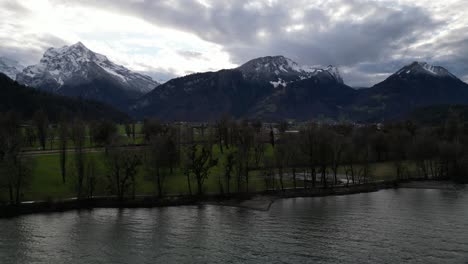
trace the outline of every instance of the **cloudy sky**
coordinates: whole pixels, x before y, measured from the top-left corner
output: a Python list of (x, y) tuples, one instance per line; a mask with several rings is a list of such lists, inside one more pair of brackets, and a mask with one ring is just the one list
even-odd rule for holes
[(425, 61), (445, 67), (465, 81), (468, 80), (468, 0), (287, 0), (230, 1), (226, 0), (18, 0), (0, 0), (0, 55), (16, 60), (25, 65), (34, 64), (38, 62), (46, 48), (67, 45), (80, 41), (92, 50), (103, 54), (112, 60), (133, 70), (144, 72), (163, 80), (193, 72), (199, 72), (234, 67), (256, 57), (271, 55), (284, 55), (302, 64), (313, 65), (333, 65), (338, 66), (347, 84), (354, 86), (369, 86), (384, 79), (404, 65), (416, 60)]

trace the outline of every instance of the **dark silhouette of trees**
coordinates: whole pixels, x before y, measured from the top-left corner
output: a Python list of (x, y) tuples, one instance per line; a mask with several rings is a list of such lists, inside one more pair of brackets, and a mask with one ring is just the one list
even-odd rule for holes
[(320, 174), (320, 181), (322, 185), (326, 188), (328, 184), (328, 165), (333, 163), (333, 159), (332, 161), (333, 156), (332, 149), (332, 137), (331, 132), (325, 127), (321, 127), (315, 130), (317, 142), (316, 145), (316, 151), (318, 170)]
[(419, 170), (419, 174), (423, 176), (426, 179), (433, 178), (437, 178), (436, 162), (438, 154), (438, 142), (437, 138), (432, 134), (435, 132), (430, 129), (425, 129), (419, 133), (418, 137), (415, 138), (413, 142), (408, 151), (410, 159), (414, 161)]
[(163, 196), (164, 183), (167, 175), (172, 172), (173, 168), (178, 164), (178, 159), (179, 157), (177, 145), (177, 129), (170, 127), (159, 130), (161, 131), (156, 135), (151, 135), (150, 137), (149, 147), (144, 161), (147, 174), (151, 177), (155, 179), (158, 194), (159, 198)]
[[(142, 145), (126, 146), (118, 144), (120, 139), (116, 124), (109, 121), (86, 123), (79, 118), (69, 121), (63, 116), (56, 124), (50, 124), (44, 112), (37, 111), (33, 119), (33, 126), (27, 126), (14, 114), (0, 114), (0, 188), (8, 190), (10, 204), (19, 204), (31, 174), (31, 162), (21, 154), (25, 147), (34, 145), (36, 134), (43, 150), (49, 139), (52, 148), (58, 146), (60, 169), (63, 184), (71, 178), (75, 185), (78, 199), (91, 198), (96, 192), (96, 186), (102, 186), (98, 174), (106, 175), (109, 191), (121, 200), (136, 196), (138, 171), (141, 165), (146, 177), (154, 180), (155, 194), (160, 198), (167, 194), (167, 181), (175, 173), (180, 173), (185, 177), (189, 193), (204, 194), (207, 179), (216, 184), (218, 193), (248, 192), (253, 190), (252, 177), (259, 175), (264, 179), (266, 189), (285, 190), (290, 187), (300, 188), (302, 179), (305, 190), (340, 186), (342, 174), (346, 177), (346, 185), (367, 183), (373, 180), (374, 172), (371, 168), (378, 167), (384, 162), (392, 165), (392, 173), (398, 181), (418, 177), (426, 179), (454, 180), (460, 182), (468, 182), (468, 124), (464, 124), (456, 114), (451, 115), (443, 124), (427, 126), (409, 122), (399, 122), (373, 125), (353, 124), (308, 123), (295, 125), (289, 131), (287, 122), (270, 125), (275, 128), (274, 132), (258, 121), (234, 121), (226, 116), (214, 123), (199, 124), (181, 123), (170, 124), (151, 119), (145, 120), (142, 130), (146, 141)], [(91, 141), (106, 148), (106, 171), (102, 172), (94, 153), (85, 147), (87, 139), (87, 125)], [(134, 123), (125, 123), (125, 134), (129, 138), (135, 135)], [(220, 163), (216, 175), (210, 175), (211, 170)], [(69, 155), (69, 145), (75, 153)]]
[(30, 126), (27, 126), (24, 128), (25, 132), (25, 139), (29, 147), (33, 147), (37, 139), (34, 127)]
[[(235, 163), (235, 157), (233, 153), (229, 153), (226, 155), (226, 159), (224, 167), (224, 178), (226, 185), (226, 190), (229, 195), (230, 193), (230, 185), (232, 177), (233, 170)], [(221, 182), (220, 183), (220, 190), (223, 190)]]
[(221, 153), (224, 153), (224, 148), (229, 149), (229, 129), (231, 122), (230, 117), (227, 115), (223, 115), (219, 121), (215, 123), (216, 129), (216, 134), (218, 145), (219, 148)]
[(52, 125), (50, 125), (48, 129), (47, 136), (47, 138), (49, 142), (50, 147), (51, 151), (53, 149), (56, 136), (56, 132), (57, 132), (54, 126)]
[(125, 131), (127, 138), (131, 138), (132, 136), (132, 124), (128, 123), (125, 123)]
[(0, 114), (0, 184), (2, 183), (7, 186), (10, 204), (19, 205), (21, 201), (22, 191), (27, 184), (30, 177), (31, 177), (32, 165), (32, 161), (21, 156), (21, 149), (24, 142), (23, 135), (20, 128), (19, 121), (19, 117), (14, 113), (8, 113), (4, 114)]
[(114, 144), (118, 139), (118, 130), (116, 124), (108, 120), (100, 120), (102, 121), (98, 121), (91, 123), (89, 130), (90, 130), (90, 135), (92, 139), (93, 142), (99, 146), (104, 146), (106, 149), (106, 153), (108, 148)]
[(263, 164), (261, 172), (264, 180), (265, 182), (265, 188), (268, 190), (275, 189), (276, 187), (275, 170), (274, 172), (275, 166), (275, 162), (274, 157), (269, 156), (265, 155), (263, 159), (262, 165)]
[(196, 180), (197, 184), (197, 191), (198, 195), (203, 194), (203, 187), (204, 183), (208, 176), (210, 169), (217, 165), (218, 161), (217, 159), (213, 158), (213, 145), (210, 143), (203, 144), (193, 144), (188, 148), (187, 159), (188, 164), (188, 169), (194, 176)]
[(60, 166), (63, 184), (64, 183), (66, 182), (66, 176), (67, 170), (66, 170), (68, 141), (70, 133), (69, 129), (69, 125), (63, 117), (60, 122), (58, 129), (59, 146), (60, 154)]
[(346, 185), (349, 185), (350, 181), (354, 184), (357, 176), (358, 162), (359, 164), (358, 155), (356, 155), (356, 154), (358, 150), (358, 147), (351, 137), (349, 137), (345, 139), (345, 144), (343, 152), (343, 160), (346, 178), (347, 182), (346, 181)]
[(371, 133), (369, 140), (370, 141), (370, 145), (372, 149), (376, 156), (376, 161), (380, 162), (384, 159), (384, 155), (388, 152), (388, 146), (385, 134), (381, 131), (376, 131), (373, 133)]
[(112, 194), (114, 194), (118, 197), (119, 201), (123, 201), (126, 195), (130, 193), (133, 199), (135, 198), (136, 190), (136, 176), (138, 172), (138, 168), (141, 164), (141, 156), (137, 152), (125, 150), (117, 148), (112, 148), (106, 156), (108, 172), (107, 176), (109, 183), (109, 188)]
[(70, 129), (70, 133), (74, 146), (74, 165), (75, 173), (77, 181), (76, 183), (77, 193), (77, 198), (79, 199), (84, 198), (84, 193), (83, 191), (85, 175), (85, 155), (84, 151), (86, 136), (86, 127), (84, 121), (78, 118), (76, 118), (71, 125)]
[(330, 166), (333, 173), (333, 181), (334, 185), (338, 185), (338, 180), (337, 176), (339, 167), (342, 165), (344, 150), (345, 152), (345, 136), (336, 132), (332, 131), (330, 131), (330, 137), (331, 135), (330, 142), (330, 149), (331, 153), (330, 157), (331, 159)]
[(283, 139), (280, 139), (277, 143), (274, 149), (274, 157), (275, 165), (277, 169), (277, 173), (280, 186), (281, 190), (285, 191), (284, 190), (284, 175), (286, 167), (288, 157), (287, 153), (287, 149), (289, 148), (283, 141)]
[(158, 120), (156, 119), (146, 119), (143, 124), (142, 131), (142, 135), (143, 133), (146, 142), (150, 142), (151, 141), (151, 137), (154, 136), (159, 135), (164, 128), (163, 124)]
[(92, 157), (88, 157), (87, 159), (85, 176), (86, 178), (86, 194), (88, 198), (92, 198), (94, 194), (95, 189), (97, 182), (98, 177), (97, 172), (97, 167), (96, 160)]
[(252, 128), (247, 121), (243, 121), (237, 130), (236, 145), (236, 154), (238, 177), (238, 187), (240, 187), (240, 184), (243, 180), (245, 183), (245, 188), (248, 193), (249, 187), (249, 174), (250, 166), (252, 158), (252, 149), (254, 145), (254, 132)]
[(289, 127), (289, 123), (286, 121), (285, 120), (281, 121), (278, 125), (278, 131), (281, 133), (279, 134), (284, 134), (288, 129)]
[[(308, 124), (301, 132), (300, 136), (302, 140), (301, 150), (304, 155), (310, 171), (312, 183), (312, 187), (315, 187), (316, 183), (316, 161), (317, 159), (316, 154), (317, 150), (316, 149), (318, 144), (317, 141), (317, 137), (316, 132), (317, 128), (312, 124)], [(304, 175), (304, 188), (307, 188), (306, 175)]]
[(411, 140), (411, 134), (407, 130), (399, 129), (393, 131), (389, 136), (389, 142), (390, 148), (389, 149), (391, 157), (392, 162), (394, 166), (397, 179), (401, 179), (405, 178), (405, 172), (407, 176), (407, 169), (405, 165), (408, 155), (408, 151)]
[(39, 140), (42, 150), (46, 150), (46, 142), (48, 137), (49, 121), (49, 120), (46, 114), (43, 110), (36, 111), (33, 117), (33, 123), (36, 129), (37, 135), (37, 137)]

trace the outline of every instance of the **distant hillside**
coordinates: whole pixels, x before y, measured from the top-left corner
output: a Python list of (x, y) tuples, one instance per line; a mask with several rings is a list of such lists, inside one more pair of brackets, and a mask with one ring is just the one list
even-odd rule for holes
[(413, 121), (420, 124), (441, 124), (445, 122), (450, 116), (454, 115), (458, 116), (463, 123), (468, 122), (468, 105), (433, 105), (435, 106), (430, 106), (419, 108), (407, 115), (404, 119)]
[(383, 81), (368, 89), (359, 90), (359, 93), (351, 108), (348, 110), (356, 120), (363, 121), (379, 122), (394, 119), (399, 119), (404, 117), (416, 109), (423, 107), (435, 105), (464, 105), (468, 104), (468, 84), (463, 82), (444, 68), (439, 66), (433, 66), (423, 62), (415, 62), (404, 67)]
[(81, 115), (85, 120), (93, 120), (103, 118), (110, 119), (119, 122), (127, 120), (129, 117), (125, 114), (107, 105), (98, 102), (80, 99), (76, 99), (52, 94), (18, 84), (17, 82), (12, 80), (4, 74), (0, 73), (0, 112), (14, 111), (20, 113), (24, 119), (30, 119), (36, 110), (42, 109), (46, 112), (51, 120), (57, 120), (62, 113), (71, 118)]
[(344, 84), (337, 68), (330, 66), (324, 69), (302, 66), (289, 59), (282, 56), (272, 56), (254, 59), (235, 69), (225, 70), (214, 72), (199, 73), (171, 80), (159, 86), (138, 100), (131, 109), (132, 114), (141, 118), (146, 117), (155, 117), (165, 120), (190, 121), (208, 121), (220, 118), (223, 114), (227, 113), (237, 118), (256, 118), (264, 120), (294, 119), (299, 120), (310, 120), (323, 115), (329, 117), (338, 117), (342, 105), (352, 100), (356, 91)]

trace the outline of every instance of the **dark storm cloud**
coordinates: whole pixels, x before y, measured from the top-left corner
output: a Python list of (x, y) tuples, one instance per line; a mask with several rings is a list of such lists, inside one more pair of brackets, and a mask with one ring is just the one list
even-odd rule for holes
[[(255, 1), (211, 1), (167, 0), (154, 1), (146, 0), (59, 0), (54, 0), (57, 4), (78, 5), (103, 9), (140, 18), (159, 26), (164, 26), (195, 34), (204, 40), (219, 44), (230, 54), (232, 62), (241, 64), (255, 57), (270, 55), (284, 55), (303, 64), (316, 65), (325, 65), (332, 64), (341, 67), (346, 82), (356, 86), (369, 85), (382, 80), (386, 74), (391, 73), (414, 60), (427, 60), (432, 63), (441, 64), (461, 76), (468, 76), (467, 58), (468, 48), (468, 30), (458, 25), (458, 29), (453, 30), (455, 21), (453, 14), (464, 11), (466, 6), (465, 0), (450, 2), (453, 7), (449, 10), (434, 8), (427, 2), (420, 0), (385, 1), (355, 0), (312, 1), (302, 0), (280, 1), (271, 0)], [(180, 50), (178, 54), (187, 57), (196, 57), (200, 54)], [(440, 35), (447, 36), (441, 40)]]
[[(0, 36), (0, 55), (20, 62), (25, 66), (36, 64), (42, 56), (44, 52), (47, 48), (54, 47), (59, 47), (63, 46), (67, 44), (64, 40), (55, 36), (51, 35), (24, 34), (16, 41), (12, 41), (12, 39), (7, 37), (7, 38)], [(27, 41), (27, 45), (24, 45), (24, 41)]]
[[(332, 64), (347, 68), (351, 71), (347, 74), (351, 80), (355, 80), (357, 76), (362, 77), (373, 72), (377, 74), (383, 72), (384, 66), (379, 63), (385, 60), (384, 64), (401, 62), (401, 60), (394, 61), (393, 55), (398, 54), (410, 58), (407, 48), (419, 39), (428, 37), (438, 28), (444, 26), (444, 21), (437, 21), (426, 11), (418, 7), (389, 5), (383, 2), (351, 0), (324, 1), (312, 6), (310, 1), (260, 1), (211, 1), (208, 7), (196, 1), (139, 1), (110, 0), (106, 1), (84, 1), (91, 5), (96, 5), (137, 16), (157, 25), (163, 25), (193, 33), (208, 41), (220, 44), (231, 56), (232, 61), (239, 64), (259, 56), (283, 54), (303, 64), (322, 65)], [(365, 66), (358, 66), (363, 63), (376, 66), (368, 71), (364, 71)], [(353, 68), (357, 75), (353, 77)]]

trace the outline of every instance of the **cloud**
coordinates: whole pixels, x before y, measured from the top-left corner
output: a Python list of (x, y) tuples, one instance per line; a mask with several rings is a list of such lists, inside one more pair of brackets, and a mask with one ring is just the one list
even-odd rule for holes
[(180, 50), (176, 52), (178, 53), (178, 54), (188, 59), (207, 59), (205, 58), (204, 58), (202, 53), (193, 51)]
[(81, 41), (89, 48), (94, 51), (105, 55), (110, 59), (133, 70), (143, 72), (152, 72), (162, 78), (183, 75), (187, 72), (207, 71), (218, 67), (227, 68), (235, 66), (230, 62), (229, 55), (217, 44), (205, 41), (193, 34), (153, 25), (138, 17), (117, 13), (87, 5), (72, 5), (68, 3), (53, 2), (46, 0), (24, 0), (12, 6), (3, 4), (3, 8), (0, 12), (2, 19), (7, 23), (0, 23), (0, 55), (17, 60), (26, 65), (37, 63), (46, 49), (50, 47), (59, 47)]
[[(468, 44), (468, 19), (463, 14), (468, 12), (468, 4), (463, 0), (430, 1), (418, 0), (319, 0), (315, 1), (301, 0), (282, 1), (276, 0), (235, 1), (209, 0), (164, 0), (158, 1), (140, 0), (136, 1), (120, 0), (49, 0), (50, 10), (59, 10), (67, 15), (57, 18), (64, 26), (50, 26), (56, 37), (71, 41), (80, 38), (87, 45), (135, 69), (143, 71), (162, 70), (177, 75), (191, 72), (232, 67), (256, 57), (270, 55), (284, 55), (303, 64), (316, 65), (336, 65), (340, 67), (347, 83), (354, 86), (368, 86), (382, 80), (391, 73), (414, 60), (423, 60), (444, 66), (460, 76), (468, 76), (467, 56)], [(15, 7), (5, 7), (12, 12)], [(3, 29), (0, 25), (0, 40)]]
[(0, 2), (0, 15), (1, 19), (0, 28), (0, 55), (14, 59), (24, 64), (29, 64), (36, 63), (46, 48), (51, 46), (62, 45), (66, 42), (59, 37), (48, 33), (41, 34), (32, 30), (28, 24), (24, 22), (27, 18), (33, 16), (32, 11), (23, 6), (18, 2), (10, 1)]

